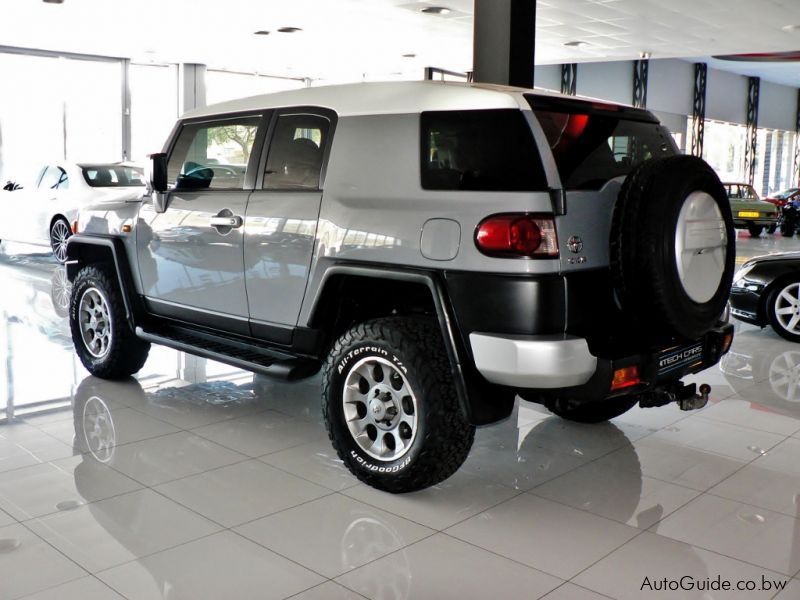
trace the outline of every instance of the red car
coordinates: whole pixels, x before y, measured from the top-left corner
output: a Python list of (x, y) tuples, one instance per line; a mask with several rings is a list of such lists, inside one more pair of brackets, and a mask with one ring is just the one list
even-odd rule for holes
[(779, 207), (782, 207), (789, 202), (797, 200), (800, 200), (800, 188), (794, 187), (772, 195), (770, 197), (764, 198), (764, 201), (772, 203)]

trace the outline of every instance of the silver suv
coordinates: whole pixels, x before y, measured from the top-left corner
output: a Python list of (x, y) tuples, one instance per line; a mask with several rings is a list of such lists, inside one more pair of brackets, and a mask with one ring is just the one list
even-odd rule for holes
[(454, 473), (469, 454), (475, 428), (510, 416), (516, 397), (543, 404), (561, 418), (594, 423), (618, 416), (637, 403), (646, 408), (676, 401), (685, 409), (701, 406), (709, 393), (679, 380), (717, 363), (732, 342), (732, 327), (719, 320), (729, 293), (734, 263), (734, 231), (727, 196), (715, 173), (701, 159), (679, 155), (670, 135), (648, 111), (520, 89), (464, 84), (410, 82), (314, 88), (249, 98), (197, 110), (179, 120), (161, 154), (151, 155), (148, 191), (139, 200), (84, 210), (68, 247), (68, 276), (73, 283), (70, 316), (75, 349), (89, 372), (104, 378), (126, 377), (140, 370), (153, 342), (268, 375), (292, 379), (310, 376), (322, 368), (322, 405), (329, 436), (341, 459), (365, 483), (390, 492), (407, 492), (436, 484)]

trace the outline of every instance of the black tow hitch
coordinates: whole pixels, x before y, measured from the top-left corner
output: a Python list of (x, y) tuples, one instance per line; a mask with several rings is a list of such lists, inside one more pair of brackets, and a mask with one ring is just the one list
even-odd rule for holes
[(696, 383), (686, 385), (681, 382), (676, 382), (668, 386), (658, 387), (651, 391), (642, 394), (639, 404), (642, 408), (657, 407), (663, 406), (673, 402), (677, 402), (681, 410), (687, 411), (701, 409), (707, 404), (711, 389), (708, 384), (704, 384), (700, 385), (698, 394)]

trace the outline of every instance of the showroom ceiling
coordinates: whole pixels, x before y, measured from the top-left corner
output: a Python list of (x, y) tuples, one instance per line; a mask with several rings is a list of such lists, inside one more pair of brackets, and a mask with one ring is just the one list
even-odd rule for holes
[[(429, 65), (463, 71), (471, 68), (473, 0), (416, 1), (397, 0), (131, 0), (122, 11), (105, 0), (65, 0), (61, 5), (32, 0), (4, 0), (0, 39), (4, 45), (131, 57), (138, 61), (195, 61), (214, 67), (334, 81), (416, 75)], [(800, 0), (538, 0), (536, 57), (539, 64), (630, 59), (648, 51), (653, 58), (705, 56), (746, 52), (792, 51), (800, 49)], [(452, 10), (447, 15), (425, 14), (419, 10), (427, 6), (445, 6)], [(302, 29), (291, 34), (277, 31), (286, 26)], [(269, 31), (268, 35), (255, 35), (255, 31)]]

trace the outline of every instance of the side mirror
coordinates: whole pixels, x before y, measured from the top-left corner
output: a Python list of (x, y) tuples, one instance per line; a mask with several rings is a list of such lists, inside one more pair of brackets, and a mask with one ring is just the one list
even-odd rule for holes
[(156, 153), (148, 156), (149, 160), (147, 164), (146, 174), (147, 190), (152, 199), (154, 208), (157, 213), (161, 213), (165, 212), (167, 208), (168, 198), (167, 155), (163, 153)]
[(147, 167), (147, 180), (150, 190), (156, 192), (166, 192), (168, 184), (167, 177), (167, 156), (163, 153), (156, 153), (148, 156), (149, 161)]

